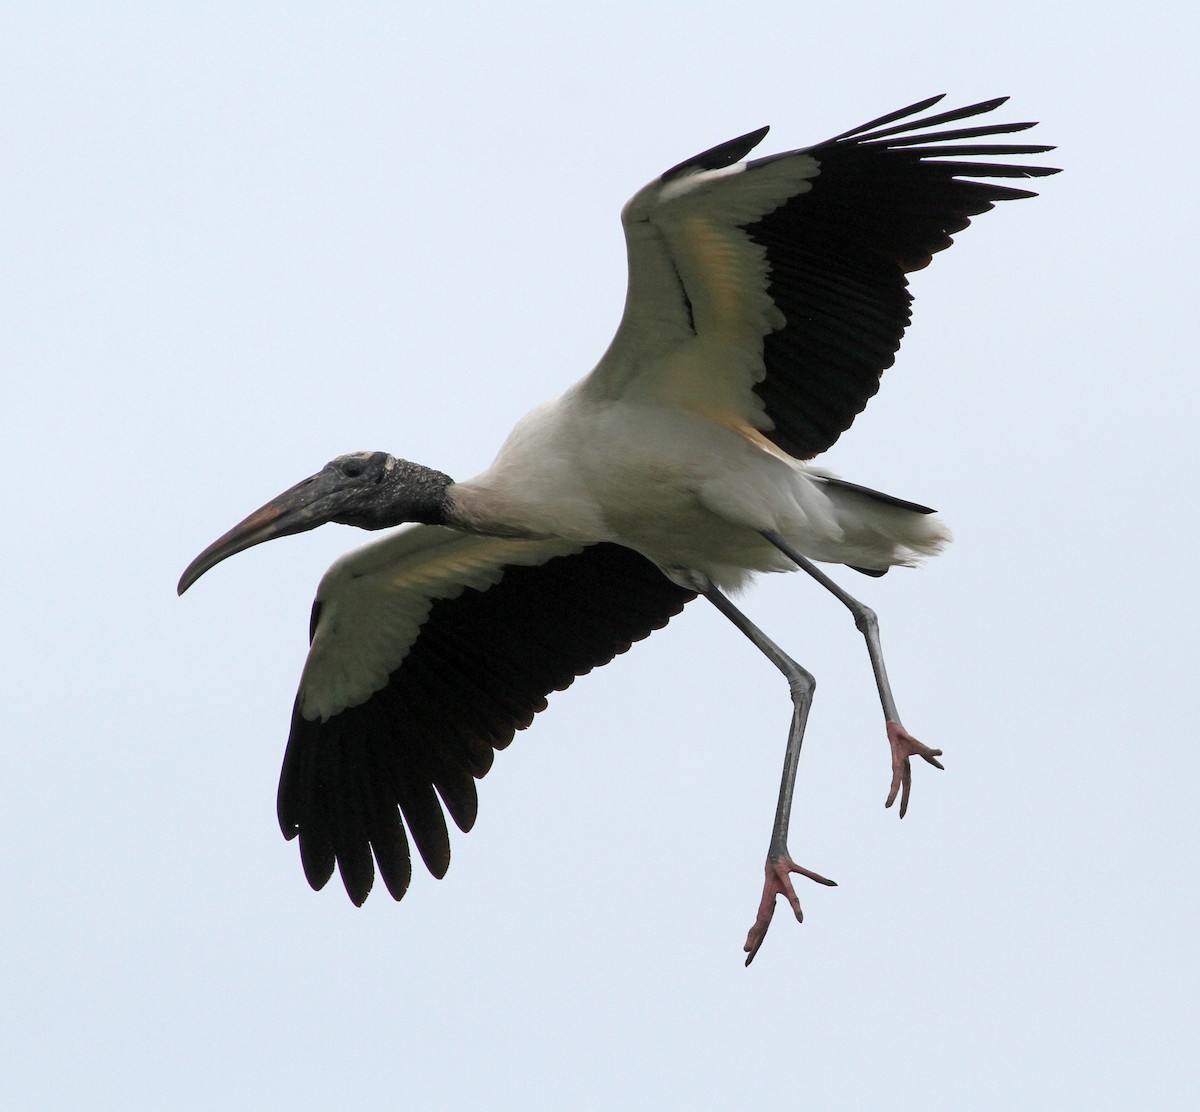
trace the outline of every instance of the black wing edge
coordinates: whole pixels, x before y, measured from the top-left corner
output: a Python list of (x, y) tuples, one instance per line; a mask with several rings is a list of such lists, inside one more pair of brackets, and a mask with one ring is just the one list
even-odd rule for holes
[[(1054, 145), (1005, 143), (993, 144), (961, 144), (960, 140), (1021, 132), (1037, 126), (1036, 121), (987, 124), (928, 133), (926, 129), (991, 112), (1008, 101), (1009, 97), (999, 97), (914, 120), (908, 118), (941, 101), (945, 94), (939, 94), (872, 120), (808, 148), (783, 152), (753, 160), (747, 165), (751, 169), (800, 154), (809, 154), (821, 161), (834, 157), (837, 151), (873, 148), (896, 152), (905, 147), (918, 148), (911, 153), (917, 159), (950, 157), (968, 158), (1047, 153), (1055, 149)], [(963, 173), (983, 177), (1029, 178), (1050, 176), (1062, 172), (1059, 167), (973, 162), (936, 163), (950, 178)], [(991, 186), (998, 199), (1014, 199), (1035, 196), (1034, 192)], [(889, 127), (882, 126), (902, 119), (908, 121)]]
[(276, 802), (284, 838), (299, 838), (302, 863), (309, 885), (321, 890), (337, 866), (350, 899), (360, 906), (372, 888), (376, 865), (391, 896), (401, 900), (411, 881), (410, 837), (432, 875), (442, 877), (449, 866), (450, 848), (443, 807), (465, 833), (477, 815), (476, 781), (489, 770), (494, 756), (547, 705), (546, 696), (608, 661), (668, 622), (695, 595), (669, 580), (655, 565), (630, 549), (604, 542), (534, 567), (508, 566), (497, 584), (484, 591), (469, 588), (456, 598), (436, 600), (407, 657), (382, 689), (364, 703), (317, 723), (294, 711)]
[(1033, 122), (984, 124), (929, 131), (993, 111), (1008, 99), (1003, 97), (920, 117), (943, 98), (937, 95), (884, 115), (810, 148), (749, 162), (748, 170), (794, 154), (809, 154), (819, 165), (810, 188), (743, 229), (768, 252), (769, 294), (785, 317), (784, 327), (764, 337), (765, 378), (754, 387), (775, 427), (764, 434), (790, 455), (806, 460), (830, 448), (878, 390), (882, 372), (892, 365), (911, 315), (906, 274), (922, 268), (977, 216), (1001, 201), (1035, 196), (1031, 191), (976, 178), (1036, 178), (1058, 173), (1058, 168), (970, 159), (1042, 153), (1054, 149), (1048, 145), (962, 142), (1028, 130)]
[(664, 183), (687, 174), (723, 168), (737, 163), (759, 144), (769, 131), (769, 126), (764, 126), (742, 136), (713, 147), (680, 163), (664, 172), (659, 179)]

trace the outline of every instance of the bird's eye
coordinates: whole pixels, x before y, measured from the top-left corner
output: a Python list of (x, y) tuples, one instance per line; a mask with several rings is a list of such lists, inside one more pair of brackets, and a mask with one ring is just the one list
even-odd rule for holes
[(364, 468), (362, 463), (356, 461), (354, 462), (348, 462), (342, 465), (342, 471), (345, 477), (358, 477), (363, 474)]

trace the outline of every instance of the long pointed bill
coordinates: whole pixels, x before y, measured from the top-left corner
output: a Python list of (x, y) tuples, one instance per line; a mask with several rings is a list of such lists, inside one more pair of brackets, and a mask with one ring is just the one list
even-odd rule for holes
[(228, 557), (269, 540), (313, 529), (331, 520), (338, 500), (329, 496), (339, 493), (338, 487), (344, 487), (344, 479), (331, 468), (327, 468), (297, 484), (254, 512), (210, 545), (189, 564), (178, 583), (177, 592), (181, 595), (203, 574)]

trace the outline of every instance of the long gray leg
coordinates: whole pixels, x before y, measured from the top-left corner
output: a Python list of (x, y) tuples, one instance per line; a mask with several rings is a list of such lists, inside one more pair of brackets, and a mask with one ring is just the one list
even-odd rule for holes
[(796, 864), (789, 854), (787, 837), (799, 757), (806, 723), (815, 687), (814, 677), (789, 657), (720, 592), (711, 584), (703, 593), (787, 678), (794, 709), (788, 739), (777, 805), (765, 867), (766, 878), (755, 921), (748, 934), (744, 947), (747, 967), (760, 949), (774, 912), (776, 897), (781, 894), (788, 900), (799, 922), (803, 921), (802, 911), (789, 874), (797, 873), (824, 885), (835, 885), (832, 881)]
[(940, 770), (944, 767), (937, 759), (943, 753), (925, 745), (913, 737), (901, 724), (886, 672), (879, 634), (877, 617), (874, 611), (850, 595), (780, 536), (769, 531), (762, 531), (764, 538), (790, 558), (802, 570), (819, 582), (851, 611), (856, 626), (865, 638), (885, 719), (892, 760), (892, 779), (885, 806), (890, 808), (900, 792), (900, 818), (906, 814), (911, 788), (911, 757), (920, 757)]

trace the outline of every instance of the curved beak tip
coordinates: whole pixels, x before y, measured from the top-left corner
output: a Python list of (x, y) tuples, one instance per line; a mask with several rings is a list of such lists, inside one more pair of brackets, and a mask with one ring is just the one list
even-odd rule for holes
[(281, 511), (274, 503), (269, 503), (252, 514), (203, 550), (186, 568), (177, 585), (177, 595), (181, 595), (204, 574), (214, 566), (230, 556), (278, 535)]
[(329, 520), (329, 514), (320, 512), (319, 505), (322, 488), (312, 486), (312, 479), (307, 479), (257, 510), (207, 547), (187, 566), (177, 585), (177, 594), (181, 595), (203, 575), (228, 557), (271, 539), (311, 529)]
[(239, 550), (238, 546), (230, 545), (226, 537), (207, 548), (190, 563), (184, 571), (177, 584), (177, 595), (181, 596), (205, 573), (227, 556)]

